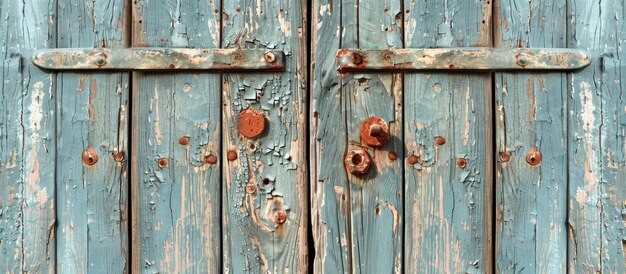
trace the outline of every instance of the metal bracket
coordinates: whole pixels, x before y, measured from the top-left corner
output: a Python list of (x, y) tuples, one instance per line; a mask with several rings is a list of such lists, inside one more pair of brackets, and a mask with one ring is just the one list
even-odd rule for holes
[(285, 66), (285, 56), (283, 52), (278, 50), (248, 49), (202, 49), (180, 48), (127, 48), (123, 49), (91, 48), (69, 48), (65, 49), (49, 49), (38, 51), (31, 61), (37, 66), (43, 69), (68, 71), (93, 70), (153, 71), (202, 71), (207, 70), (220, 72), (225, 71), (283, 71)]
[(585, 51), (570, 49), (530, 49), (526, 48), (512, 49), (488, 48), (437, 48), (435, 49), (398, 49), (376, 50), (342, 49), (337, 52), (337, 60), (340, 72), (372, 71), (382, 70), (387, 71), (442, 70), (498, 71), (517, 70), (570, 70), (579, 69), (587, 66), (592, 62)]

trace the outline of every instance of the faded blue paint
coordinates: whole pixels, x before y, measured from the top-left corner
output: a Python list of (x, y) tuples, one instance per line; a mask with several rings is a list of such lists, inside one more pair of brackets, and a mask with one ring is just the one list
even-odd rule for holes
[[(308, 213), (306, 200), (308, 183), (306, 151), (306, 62), (307, 58), (306, 31), (306, 1), (288, 0), (273, 1), (234, 0), (224, 1), (222, 48), (257, 48), (283, 51), (287, 57), (285, 72), (269, 74), (223, 74), (223, 157), (224, 165), (222, 185), (224, 190), (222, 194), (223, 204), (223, 268), (228, 273), (307, 273), (307, 233)], [(237, 117), (245, 108), (252, 108), (262, 113), (266, 121), (266, 129), (259, 138), (249, 139), (238, 133)], [(238, 154), (237, 160), (227, 161), (227, 154), (231, 150)], [(281, 214), (286, 214), (284, 223), (279, 222), (277, 217)]]
[[(537, 74), (519, 73), (495, 73), (496, 104), (495, 108), (497, 157), (496, 189), (496, 251), (497, 269), (500, 273), (528, 271), (538, 273), (565, 273), (567, 256), (567, 229), (566, 224), (567, 198), (567, 142), (566, 138), (567, 96), (566, 74), (555, 72)], [(565, 1), (548, 1), (502, 1), (497, 11), (500, 24), (496, 24), (496, 46), (506, 49), (521, 47), (544, 48), (564, 48), (566, 34)], [(535, 166), (527, 162), (527, 154), (536, 150), (541, 154), (542, 162)]]
[[(192, 74), (134, 73), (133, 91), (133, 160), (131, 169), (133, 189), (133, 273), (217, 273), (221, 272), (220, 215), (220, 172), (221, 160), (212, 165), (206, 161), (207, 156), (220, 156), (220, 83), (218, 75), (204, 74)], [(133, 47), (178, 47), (215, 48), (219, 46), (220, 28), (220, 1), (182, 1), (172, 0), (150, 1), (133, 1)]]
[[(406, 157), (418, 157), (413, 166), (406, 159), (405, 184), (405, 272), (410, 273), (491, 273), (491, 222), (492, 164), (491, 102), (492, 94), (490, 74), (430, 74), (406, 73), (404, 84), (404, 96), (405, 118), (404, 122)], [(445, 1), (419, 1), (405, 0), (405, 42), (407, 48), (456, 47), (491, 47), (490, 33), (492, 5), (490, 1), (449, 0)], [(435, 143), (436, 136), (445, 138), (445, 144)]]
[(42, 0), (32, 1), (5, 0), (0, 3), (0, 53), (3, 58), (3, 83), (0, 107), (0, 206), (0, 272), (17, 272), (50, 273), (55, 271), (55, 200), (54, 195), (55, 151), (55, 77), (49, 73), (43, 72), (36, 68), (28, 61), (35, 50), (54, 46), (56, 39), (55, 1)]

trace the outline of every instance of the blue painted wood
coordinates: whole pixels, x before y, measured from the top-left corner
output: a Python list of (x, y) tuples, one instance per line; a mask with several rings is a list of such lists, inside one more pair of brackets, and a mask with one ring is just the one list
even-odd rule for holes
[[(567, 96), (566, 74), (556, 72), (534, 73), (495, 73), (496, 109), (496, 141), (498, 162), (496, 176), (496, 249), (497, 271), (503, 273), (528, 271), (538, 273), (565, 273), (567, 253), (567, 232), (566, 221), (567, 199), (567, 142), (566, 138)], [(498, 1), (496, 6), (495, 45), (504, 48), (566, 48), (566, 34), (565, 1)], [(540, 153), (542, 160), (533, 165), (526, 160), (533, 153)]]
[(34, 67), (29, 61), (34, 50), (52, 47), (56, 44), (56, 26), (55, 9), (56, 1), (41, 0), (31, 1), (21, 1), (8, 0), (0, 2), (0, 53), (3, 59), (3, 83), (0, 107), (0, 205), (0, 272), (21, 272), (44, 273), (55, 272), (55, 202), (54, 195), (55, 149), (55, 77)]
[(569, 211), (568, 272), (621, 273), (626, 271), (624, 222), (625, 180), (625, 118), (624, 99), (621, 79), (623, 72), (621, 42), (626, 35), (624, 10), (624, 4), (620, 1), (583, 1), (571, 0), (567, 2), (568, 12), (568, 47), (589, 50), (593, 62), (592, 66), (580, 72), (569, 75), (568, 133), (569, 173)]
[[(285, 71), (281, 73), (249, 74), (223, 74), (223, 159), (225, 163), (223, 173), (223, 239), (224, 271), (228, 273), (306, 273), (308, 262), (307, 232), (308, 214), (307, 206), (308, 190), (306, 147), (306, 62), (307, 58), (306, 29), (306, 1), (287, 0), (275, 1), (235, 0), (224, 2), (222, 21), (223, 31), (222, 48), (262, 48), (282, 50), (287, 57)], [(248, 108), (254, 109), (262, 114), (266, 122), (265, 131), (257, 138), (249, 139), (238, 133), (238, 117), (240, 112)], [(229, 154), (237, 153), (237, 159), (227, 161)]]
[[(492, 273), (491, 233), (492, 181), (492, 95), (491, 78), (489, 74), (405, 74), (404, 89), (405, 116), (404, 125), (406, 153), (405, 192), (405, 269), (407, 273)], [(437, 1), (418, 1), (404, 0), (405, 45), (410, 48), (453, 47), (487, 47), (491, 45), (491, 1), (467, 1), (459, 0)]]
[[(120, 273), (128, 271), (129, 252), (127, 212), (128, 204), (128, 162), (125, 158), (128, 153), (129, 88), (129, 73), (92, 73), (88, 74), (68, 73), (59, 73), (57, 91), (57, 162), (56, 184), (57, 212), (57, 273)], [(58, 0), (58, 47), (99, 47), (118, 48), (127, 46), (124, 32), (126, 23), (124, 1), (100, 1)], [(98, 160), (92, 165), (84, 160), (85, 151), (94, 153)]]
[[(220, 214), (220, 160), (212, 164), (207, 160), (212, 156), (220, 158), (220, 83), (218, 75), (181, 73), (177, 74), (135, 73), (133, 77), (132, 125), (133, 160), (131, 170), (133, 209), (133, 242), (132, 265), (133, 273), (221, 273)], [(133, 47), (178, 47), (219, 48), (220, 30), (220, 1), (179, 1), (171, 0), (149, 1), (133, 1)]]

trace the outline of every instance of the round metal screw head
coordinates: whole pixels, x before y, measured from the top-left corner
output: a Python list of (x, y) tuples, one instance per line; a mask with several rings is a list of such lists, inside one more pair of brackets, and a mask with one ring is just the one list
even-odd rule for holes
[(264, 59), (266, 63), (274, 63), (276, 60), (275, 54), (272, 52), (266, 52), (264, 55)]
[(377, 117), (370, 117), (363, 122), (360, 129), (360, 138), (362, 143), (371, 146), (376, 147), (380, 147), (385, 145), (389, 138), (389, 132), (387, 123), (381, 118)]
[(436, 144), (441, 146), (442, 144), (443, 146), (446, 142), (445, 138), (441, 136), (436, 136), (434, 139)]
[(407, 159), (407, 163), (410, 165), (414, 165), (418, 163), (419, 161), (419, 157), (415, 155), (410, 155)]
[(526, 67), (530, 62), (530, 61), (525, 55), (521, 54), (517, 56), (517, 63), (519, 66)]
[(124, 161), (125, 157), (124, 153), (122, 152), (115, 152), (113, 155), (114, 161), (116, 162), (120, 162)]
[(358, 52), (354, 52), (350, 54), (350, 60), (353, 64), (358, 65), (362, 63), (363, 61), (363, 56)]
[(366, 174), (370, 167), (371, 163), (371, 158), (368, 152), (361, 148), (356, 148), (349, 151), (346, 155), (344, 161), (345, 166), (351, 174), (358, 175)]
[(205, 162), (211, 165), (213, 165), (217, 163), (217, 159), (218, 160), (216, 155), (210, 154), (205, 157)]
[(231, 151), (228, 151), (227, 156), (228, 161), (233, 161), (237, 159), (238, 157), (237, 152), (233, 150), (229, 150)]
[(457, 167), (462, 168), (460, 169), (464, 169), (467, 165), (467, 159), (463, 158), (458, 158), (456, 162)]
[(167, 158), (161, 158), (157, 160), (157, 163), (160, 168), (164, 168), (167, 167), (168, 163), (168, 162)]
[(98, 160), (98, 155), (97, 155), (92, 147), (87, 147), (89, 148), (85, 149), (82, 155), (82, 158), (83, 164), (90, 166), (96, 164)]
[(103, 66), (107, 63), (106, 58), (106, 56), (102, 55), (98, 55), (100, 56), (96, 57), (95, 62), (94, 60), (95, 65), (99, 67)]
[(535, 148), (533, 148), (527, 155), (526, 160), (528, 163), (529, 164), (533, 166), (536, 166), (540, 164), (542, 159), (541, 153)]
[(283, 224), (285, 223), (287, 219), (287, 215), (285, 211), (276, 211), (274, 215), (274, 219), (275, 223), (279, 224)]

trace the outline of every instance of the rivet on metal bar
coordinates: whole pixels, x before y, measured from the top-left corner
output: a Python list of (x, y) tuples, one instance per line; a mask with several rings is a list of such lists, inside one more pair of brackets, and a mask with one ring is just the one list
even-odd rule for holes
[(180, 48), (128, 48), (124, 49), (90, 48), (69, 48), (65, 49), (48, 49), (37, 52), (32, 60), (35, 65), (43, 69), (52, 70), (67, 70), (71, 71), (90, 70), (152, 71), (166, 71), (170, 72), (190, 70), (195, 71), (213, 70), (217, 72), (228, 71), (283, 71), (285, 66), (285, 54), (279, 50), (249, 49), (202, 49)]
[(435, 49), (398, 49), (378, 50), (342, 49), (337, 52), (337, 60), (340, 72), (364, 71), (377, 70), (390, 71), (401, 70), (405, 71), (420, 70), (454, 70), (487, 71), (528, 70), (571, 70), (583, 68), (590, 64), (591, 60), (585, 51), (573, 49), (561, 49), (547, 48), (543, 49), (533, 48), (505, 49), (495, 48), (439, 48)]

